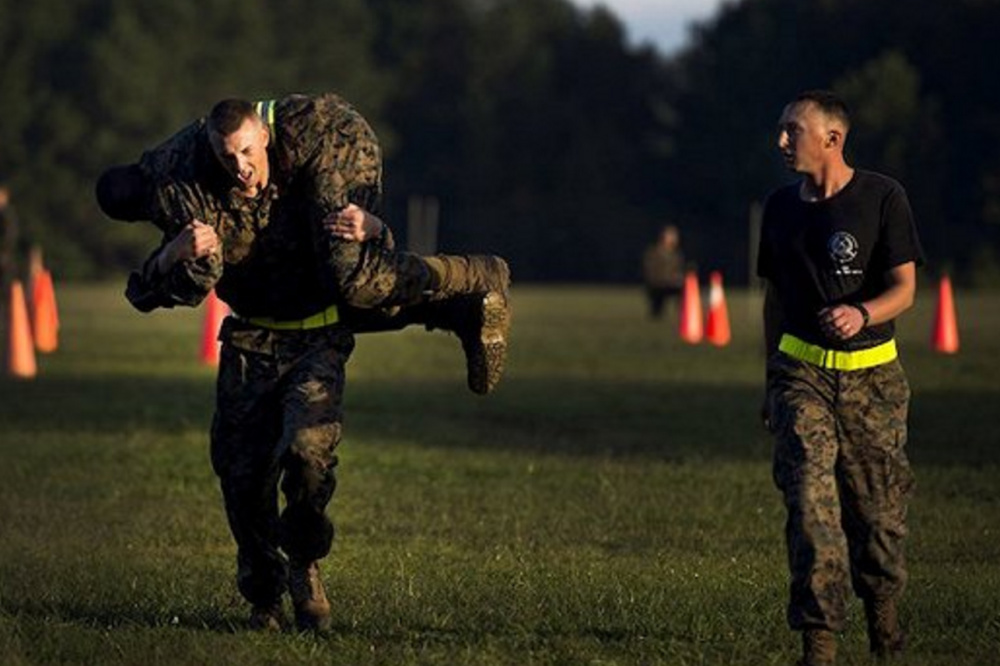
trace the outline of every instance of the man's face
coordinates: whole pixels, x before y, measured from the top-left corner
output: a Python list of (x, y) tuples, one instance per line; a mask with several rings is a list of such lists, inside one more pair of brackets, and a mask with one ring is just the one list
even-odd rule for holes
[(784, 110), (778, 124), (778, 147), (787, 167), (794, 172), (803, 173), (815, 173), (826, 161), (829, 155), (831, 129), (829, 120), (819, 107), (810, 102), (789, 104)]
[(255, 196), (268, 184), (269, 168), (267, 149), (269, 141), (269, 131), (257, 116), (246, 119), (236, 131), (225, 136), (210, 132), (210, 138), (213, 151), (222, 166), (236, 181), (243, 192), (250, 196)]

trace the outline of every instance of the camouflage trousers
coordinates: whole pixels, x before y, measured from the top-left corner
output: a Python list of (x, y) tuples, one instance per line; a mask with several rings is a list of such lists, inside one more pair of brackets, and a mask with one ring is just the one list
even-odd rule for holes
[(778, 352), (769, 360), (767, 397), (770, 409), (771, 427), (776, 437), (773, 465), (774, 481), (783, 494), (787, 511), (786, 538), (791, 580), (787, 618), (792, 629), (823, 628), (839, 632), (845, 625), (849, 584), (861, 599), (895, 599), (901, 594), (908, 578), (903, 547), (907, 506), (914, 482), (905, 451), (910, 390), (899, 360), (863, 370), (841, 371), (819, 368)]
[[(287, 558), (309, 562), (329, 554), (335, 529), (325, 510), (335, 491), (336, 448), (341, 437), (345, 366), (354, 345), (353, 335), (341, 325), (302, 331), (271, 331), (228, 317), (219, 333), (222, 345), (217, 386), (217, 404), (212, 427), (211, 450), (212, 466), (220, 481), (229, 525), (237, 546), (237, 584), (242, 595), (253, 604), (271, 604), (287, 590)], [(286, 503), (279, 513), (279, 485)]]
[(433, 277), (425, 259), (412, 253), (398, 252), (380, 247), (375, 243), (364, 243), (348, 242), (334, 239), (330, 241), (330, 254), (329, 267), (335, 293), (341, 294), (341, 301), (359, 308), (371, 308), (415, 305), (426, 301), (426, 291), (432, 286)]

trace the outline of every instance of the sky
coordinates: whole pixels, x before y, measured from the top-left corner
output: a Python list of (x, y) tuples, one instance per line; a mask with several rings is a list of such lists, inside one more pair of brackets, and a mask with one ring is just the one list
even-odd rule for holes
[(634, 44), (652, 43), (665, 55), (671, 55), (684, 45), (688, 36), (688, 25), (692, 22), (711, 18), (726, 0), (571, 0), (579, 7), (589, 9), (597, 5), (603, 5), (612, 11), (624, 24), (628, 33), (629, 41)]

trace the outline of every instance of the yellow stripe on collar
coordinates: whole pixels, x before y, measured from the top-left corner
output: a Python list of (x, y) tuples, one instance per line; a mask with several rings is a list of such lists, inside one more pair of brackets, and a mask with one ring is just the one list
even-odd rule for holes
[(255, 109), (258, 114), (267, 124), (273, 136), (275, 129), (275, 112), (276, 100), (264, 100), (255, 102)]

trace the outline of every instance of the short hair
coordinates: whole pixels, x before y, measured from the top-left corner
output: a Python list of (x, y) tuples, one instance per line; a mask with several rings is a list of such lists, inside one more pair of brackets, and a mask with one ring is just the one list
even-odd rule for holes
[(207, 122), (208, 130), (216, 135), (225, 137), (237, 131), (247, 119), (257, 114), (256, 107), (252, 102), (242, 99), (227, 99), (217, 103), (210, 112)]
[(832, 91), (820, 89), (815, 89), (802, 92), (794, 100), (793, 104), (808, 103), (815, 104), (824, 114), (841, 122), (844, 126), (845, 130), (850, 129), (851, 123), (850, 112), (846, 102)]
[(101, 209), (108, 217), (123, 221), (149, 220), (148, 206), (150, 191), (149, 183), (137, 163), (112, 167), (103, 172), (96, 182), (95, 192), (97, 201)]

